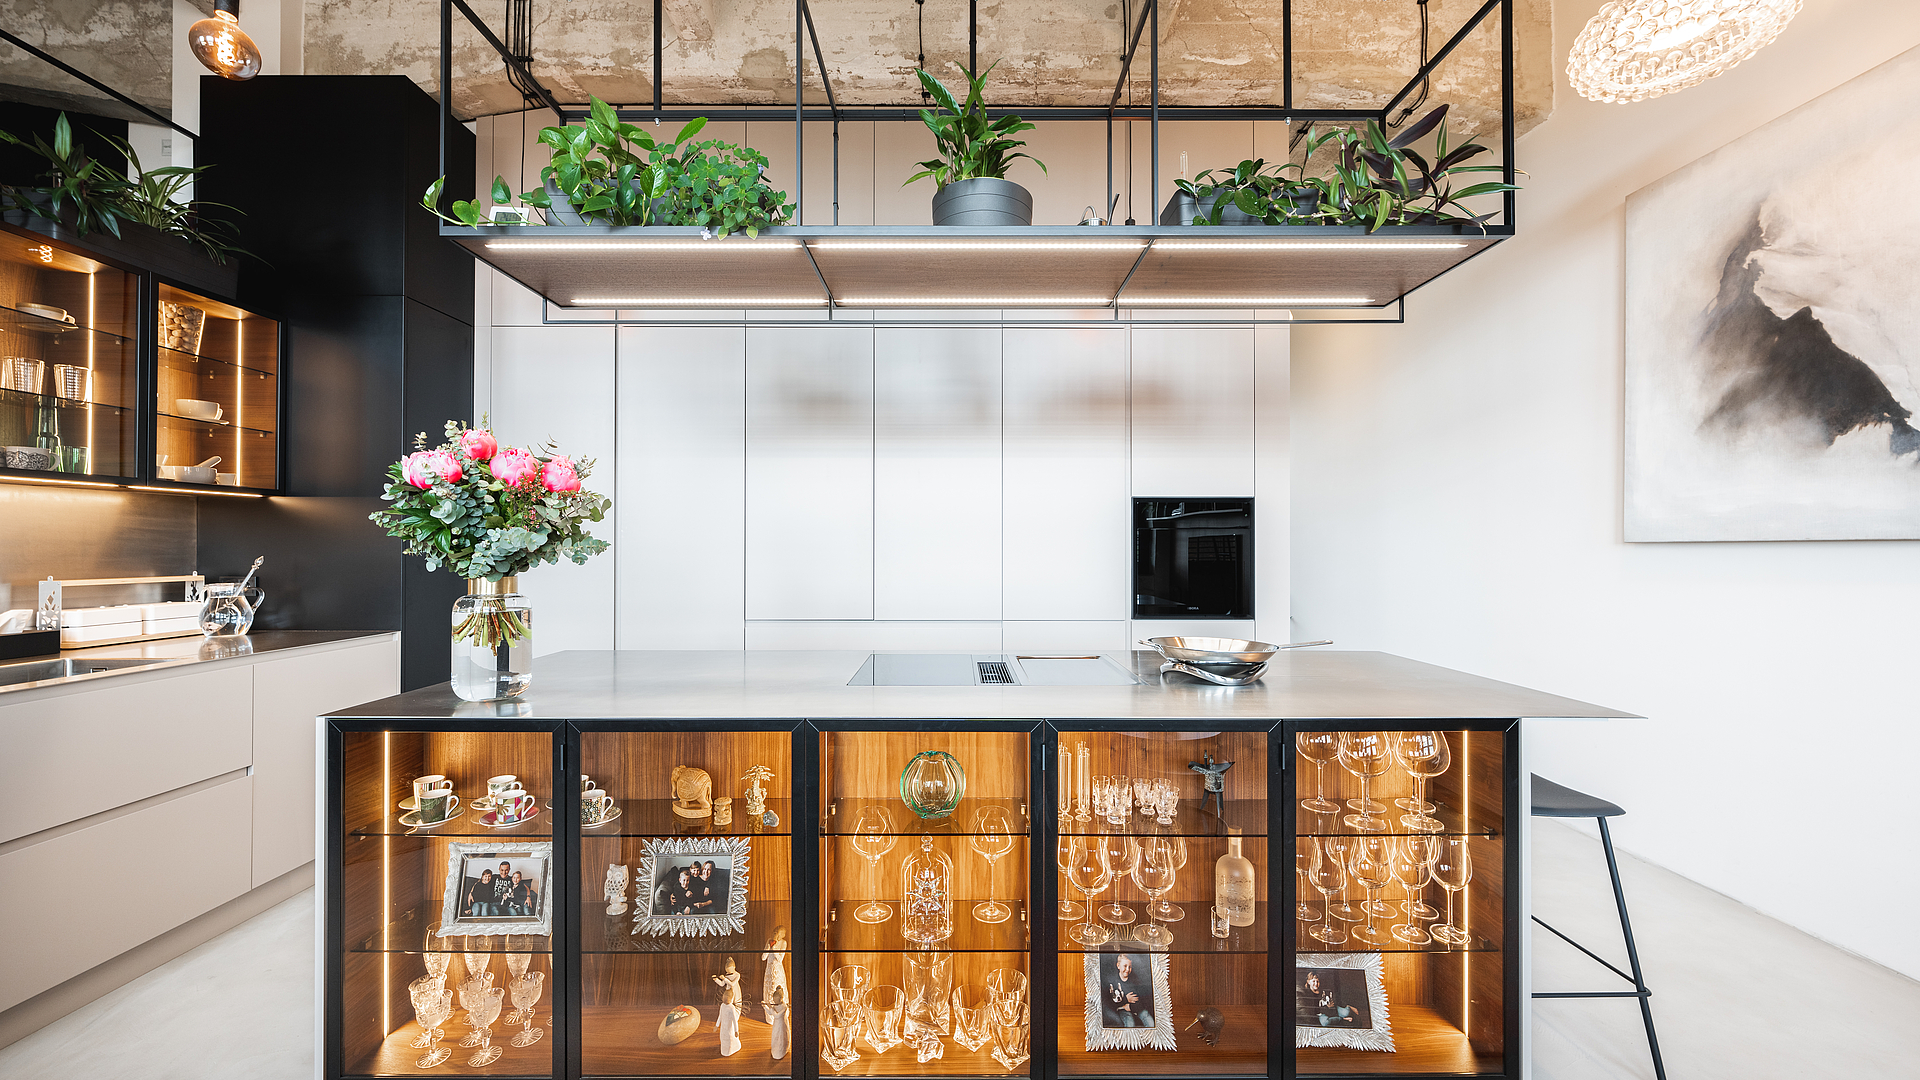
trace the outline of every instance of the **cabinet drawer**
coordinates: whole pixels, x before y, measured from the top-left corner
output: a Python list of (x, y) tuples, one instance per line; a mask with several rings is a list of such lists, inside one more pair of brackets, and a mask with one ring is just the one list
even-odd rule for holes
[(250, 886), (250, 777), (242, 777), (1, 855), (0, 880), (18, 885), (9, 902), (9, 925), (20, 932), (8, 934), (7, 978), (0, 981), (0, 1010), (7, 1009), (247, 892)]
[(0, 760), (8, 763), (9, 798), (0, 802), (0, 842), (15, 839), (247, 766), (251, 763), (252, 668), (240, 667), (187, 674), (128, 675), (91, 690), (0, 707)]

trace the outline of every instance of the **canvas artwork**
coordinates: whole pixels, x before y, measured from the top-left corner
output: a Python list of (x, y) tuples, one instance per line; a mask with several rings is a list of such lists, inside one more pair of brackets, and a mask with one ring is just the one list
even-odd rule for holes
[(1632, 541), (1920, 539), (1920, 287), (1920, 206), (1903, 191), (1920, 163), (1920, 50), (1910, 51), (1631, 195), (1626, 203), (1626, 540)]

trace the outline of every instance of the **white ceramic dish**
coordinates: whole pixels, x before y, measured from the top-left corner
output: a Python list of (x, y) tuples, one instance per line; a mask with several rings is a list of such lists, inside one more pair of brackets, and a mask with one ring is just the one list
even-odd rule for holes
[(457, 813), (440, 820), (431, 822), (420, 821), (419, 812), (415, 810), (401, 815), (398, 820), (401, 825), (408, 828), (427, 829), (438, 827), (452, 821), (459, 816)]
[(223, 419), (224, 408), (216, 402), (200, 399), (175, 399), (174, 404), (177, 415), (190, 419), (208, 422), (217, 422)]

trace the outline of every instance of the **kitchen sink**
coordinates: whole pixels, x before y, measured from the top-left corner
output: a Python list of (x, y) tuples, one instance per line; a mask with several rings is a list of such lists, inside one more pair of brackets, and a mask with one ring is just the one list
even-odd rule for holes
[(1125, 667), (1108, 657), (1097, 655), (952, 654), (871, 654), (847, 685), (902, 686), (981, 686), (985, 685), (1060, 686), (1133, 685), (1139, 681)]
[(168, 658), (150, 658), (65, 658), (0, 664), (0, 687), (65, 678), (108, 671), (116, 671), (155, 666), (171, 662)]

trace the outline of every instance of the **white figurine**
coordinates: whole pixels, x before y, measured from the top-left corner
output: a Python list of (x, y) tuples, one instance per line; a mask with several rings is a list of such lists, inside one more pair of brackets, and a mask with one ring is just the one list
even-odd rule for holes
[(741, 989), (741, 976), (733, 960), (730, 956), (726, 961), (724, 973), (711, 976), (713, 982), (721, 988), (716, 1027), (718, 1031), (721, 1056), (731, 1056), (740, 1051), (739, 1026), (743, 996)]
[(789, 1051), (790, 1041), (790, 1032), (785, 987), (777, 987), (764, 1006), (765, 1016), (770, 1027), (771, 1043), (770, 1053), (774, 1060), (784, 1059)]
[(604, 889), (604, 898), (609, 902), (604, 913), (608, 915), (620, 915), (628, 910), (625, 893), (629, 879), (629, 867), (623, 864), (609, 864)]
[(777, 926), (773, 932), (761, 957), (764, 966), (763, 983), (763, 1001), (770, 1002), (775, 1000), (777, 990), (782, 1001), (787, 1001), (790, 992), (784, 965), (788, 949), (788, 935), (785, 926)]

